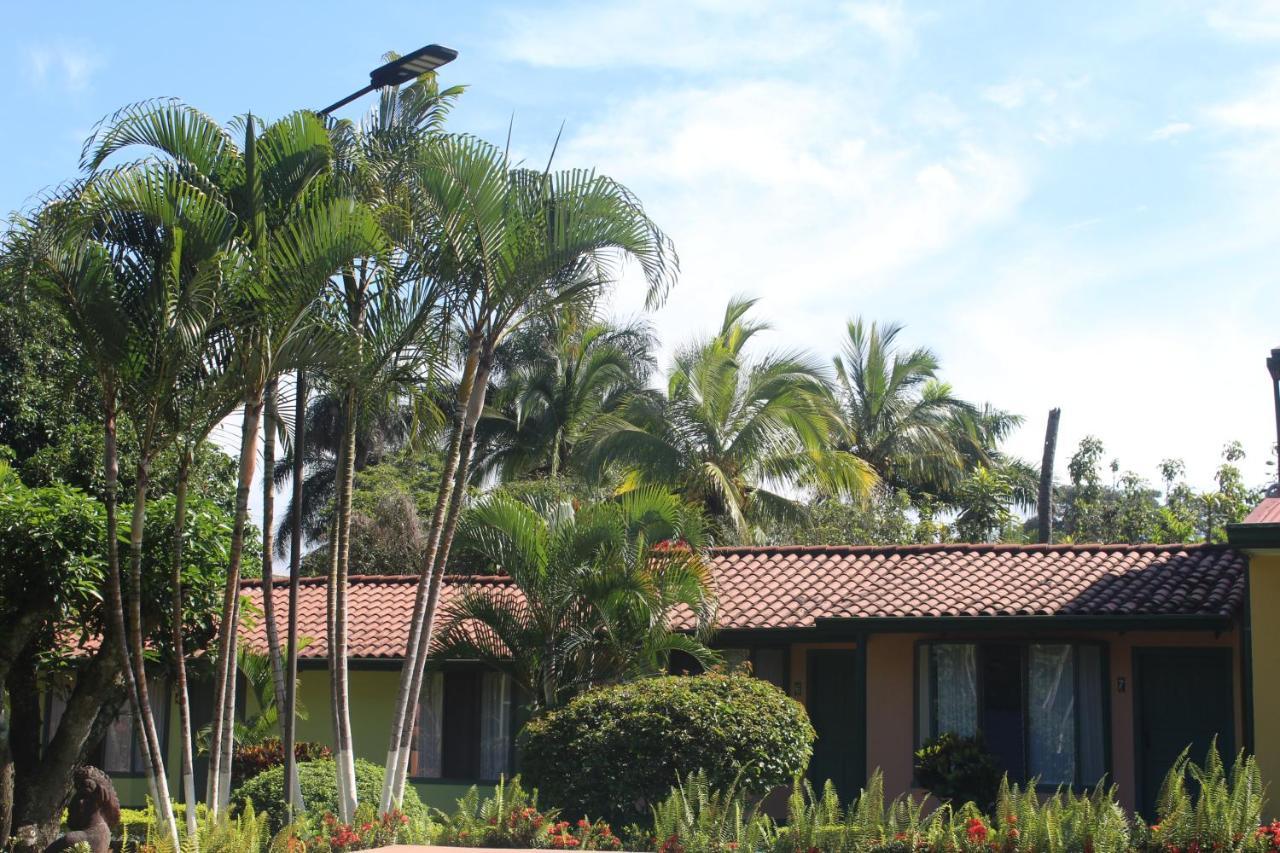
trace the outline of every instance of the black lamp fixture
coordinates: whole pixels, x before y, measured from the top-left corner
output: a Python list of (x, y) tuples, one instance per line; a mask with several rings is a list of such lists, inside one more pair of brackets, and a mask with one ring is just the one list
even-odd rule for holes
[(454, 60), (459, 53), (455, 50), (435, 44), (430, 44), (376, 68), (370, 72), (370, 84), (337, 102), (319, 111), (319, 115), (326, 115), (365, 94), (379, 88), (403, 84)]
[[(1266, 362), (1267, 368), (1271, 378), (1275, 412), (1276, 424), (1277, 452), (1280, 453), (1280, 348), (1273, 348)], [(1277, 476), (1280, 477), (1280, 464), (1277, 464)]]

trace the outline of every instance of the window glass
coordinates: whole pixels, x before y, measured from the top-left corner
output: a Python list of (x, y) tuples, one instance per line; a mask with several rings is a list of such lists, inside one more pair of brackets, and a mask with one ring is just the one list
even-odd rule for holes
[(441, 774), (441, 752), (443, 692), (443, 672), (427, 673), (419, 704), (413, 742), (413, 751), (410, 757), (409, 775), (420, 778), (439, 778)]
[(933, 735), (949, 732), (964, 736), (973, 736), (977, 731), (977, 677), (976, 646), (969, 644), (936, 644), (930, 647), (932, 651)]
[(1105, 684), (1102, 669), (1102, 651), (1101, 646), (1087, 644), (1076, 647), (1078, 700), (1077, 704), (1078, 732), (1077, 752), (1079, 763), (1078, 781), (1085, 786), (1095, 786), (1106, 774), (1105, 750), (1104, 695)]
[[(142, 744), (133, 718), (131, 705), (126, 701), (115, 720), (109, 726), (103, 739), (103, 770), (108, 773), (135, 774), (146, 772), (142, 753)], [(163, 750), (166, 743), (165, 734), (168, 728), (169, 699), (167, 685), (164, 681), (156, 678), (148, 678), (148, 696), (154, 722)]]
[(481, 703), (480, 779), (496, 779), (509, 772), (511, 716), (511, 680), (507, 675), (497, 672), (485, 672), (482, 682)]
[(479, 779), (490, 780), (511, 772), (511, 736), (513, 705), (513, 685), (509, 676), (503, 673), (462, 670), (429, 673), (419, 706), (410, 764), (410, 775), (416, 778)]
[(1073, 646), (1061, 645), (1030, 645), (1028, 660), (1028, 748), (1030, 763), (1030, 775), (1039, 777), (1042, 784), (1073, 784), (1076, 778), (1075, 715), (1075, 674)]

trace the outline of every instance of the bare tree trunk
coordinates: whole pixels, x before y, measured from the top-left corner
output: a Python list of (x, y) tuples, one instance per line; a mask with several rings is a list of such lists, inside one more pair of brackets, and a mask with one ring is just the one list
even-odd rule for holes
[(142, 591), (141, 568), (146, 506), (150, 474), (149, 463), (145, 453), (136, 467), (136, 482), (130, 534), (130, 570), (129, 633), (136, 687), (135, 720), (139, 731), (145, 770), (153, 793), (158, 820), (168, 833), (175, 849), (180, 848), (180, 838), (173, 812), (163, 754), (151, 707), (145, 667), (145, 653), (141, 609)]
[(307, 389), (305, 370), (298, 370), (295, 391), (295, 421), (293, 441), (292, 496), (291, 512), (292, 516), (289, 592), (289, 609), (287, 631), (287, 655), (283, 717), (284, 721), (283, 741), (285, 776), (291, 815), (304, 811), (296, 762), (296, 728), (298, 661), (298, 601), (301, 572), (303, 479), (305, 472), (305, 456)]
[(210, 753), (209, 789), (206, 797), (211, 814), (216, 817), (229, 800), (237, 669), (236, 660), (240, 577), (249, 495), (255, 470), (257, 433), (263, 403), (260, 397), (244, 406), (235, 514), (219, 636), (214, 709)]
[(1038, 529), (1038, 543), (1049, 544), (1052, 538), (1052, 481), (1060, 414), (1060, 408), (1054, 408), (1049, 411), (1040, 476), (1037, 511)]
[[(487, 346), (480, 354), (462, 425), (462, 434), (448, 509), (431, 562), (429, 591), (424, 608), (424, 621), (414, 654), (413, 689), (412, 696), (416, 705), (425, 675), (439, 595), (468, 480), (476, 426), (485, 403), (487, 384), (493, 361), (493, 353)], [(407, 773), (408, 757), (412, 736), (414, 717), (409, 715), (402, 723), (401, 738), (401, 751), (395, 782), (394, 803), (402, 802)]]
[(349, 541), (355, 454), (355, 440), (358, 398), (356, 388), (350, 387), (346, 394), (337, 497), (335, 535), (332, 540), (337, 550), (332, 554), (329, 597), (332, 629), (329, 636), (330, 671), (332, 680), (332, 703), (339, 799), (339, 818), (345, 822), (352, 821), (357, 804), (353, 750), (349, 710), (349, 685), (347, 657), (347, 582), (349, 566)]
[[(273, 560), (274, 556), (273, 528), (274, 520), (274, 471), (277, 422), (276, 411), (277, 382), (273, 379), (267, 386), (265, 394), (263, 430), (263, 497), (262, 530), (263, 614), (268, 644), (268, 656), (272, 674), (276, 700), (277, 712), (281, 710), (285, 692), (284, 669), (280, 647), (278, 624), (275, 613)], [(283, 734), (283, 713), (279, 714)]]
[(175, 506), (171, 580), (172, 592), (171, 629), (175, 658), (175, 691), (179, 714), (182, 785), (187, 840), (193, 853), (198, 853), (193, 737), (184, 645), (184, 601), (182, 587), (183, 556), (185, 541), (188, 487), (192, 453), (191, 448), (183, 447), (175, 490)]
[(421, 689), (421, 676), (417, 659), (432, 579), (432, 568), (458, 465), (466, 417), (478, 365), (481, 343), (479, 335), (471, 335), (452, 417), (449, 446), (445, 458), (426, 548), (420, 568), (413, 613), (393, 715), (383, 791), (379, 809), (385, 813), (401, 803), (404, 780), (407, 774), (414, 719)]

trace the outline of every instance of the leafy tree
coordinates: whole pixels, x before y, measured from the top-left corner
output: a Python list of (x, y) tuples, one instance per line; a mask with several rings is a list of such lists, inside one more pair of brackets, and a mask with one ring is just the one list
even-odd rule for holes
[(840, 423), (820, 365), (800, 353), (776, 352), (752, 359), (745, 352), (746, 344), (768, 325), (746, 317), (755, 300), (734, 299), (728, 305), (718, 334), (681, 350), (667, 380), (665, 394), (638, 393), (616, 414), (601, 418), (593, 440), (592, 463), (596, 477), (612, 467), (620, 468), (626, 484), (645, 483), (667, 486), (701, 507), (729, 538), (763, 540), (765, 525), (802, 514), (802, 502), (778, 488), (805, 489), (821, 494), (861, 498), (868, 494), (877, 477), (870, 467), (852, 453), (833, 448), (831, 440)]
[(964, 542), (987, 542), (1007, 538), (1013, 521), (1009, 506), (1013, 495), (1013, 487), (1009, 478), (1001, 471), (979, 467), (960, 484), (956, 502), (962, 507), (956, 519), (955, 526), (958, 537)]
[[(520, 599), (481, 586), (468, 590), (444, 610), (436, 659), (477, 659), (512, 675), (515, 684), (529, 695), (536, 709), (555, 708), (589, 687), (662, 673), (672, 651), (683, 651), (707, 666), (717, 659), (704, 643), (714, 622), (715, 605), (709, 566), (701, 552), (702, 532), (699, 514), (674, 496), (651, 487), (636, 489), (612, 501), (577, 508), (560, 502), (533, 506), (502, 494), (490, 496), (468, 511), (458, 534), (462, 547), (488, 566), (502, 568), (520, 591)], [(689, 609), (696, 621), (693, 633), (671, 631), (664, 616), (679, 605)]]

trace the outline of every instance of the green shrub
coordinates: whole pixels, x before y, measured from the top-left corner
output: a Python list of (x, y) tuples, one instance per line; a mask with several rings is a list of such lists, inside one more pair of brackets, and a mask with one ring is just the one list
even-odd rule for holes
[[(236, 744), (232, 760), (232, 786), (237, 787), (264, 771), (284, 764), (284, 750), (282, 741), (278, 738), (268, 738), (260, 743), (250, 744)], [(313, 742), (296, 742), (295, 747), (295, 756), (297, 761), (301, 763), (331, 758), (333, 753), (326, 745)]]
[(988, 751), (982, 736), (962, 737), (948, 731), (927, 741), (914, 755), (914, 768), (916, 781), (940, 800), (959, 804), (971, 801), (984, 808), (990, 807), (995, 799), (1002, 775), (995, 757)]
[[(245, 783), (232, 794), (232, 803), (240, 809), (251, 802), (258, 811), (268, 815), (271, 833), (278, 832), (288, 821), (284, 801), (284, 767), (274, 767), (259, 774)], [(299, 780), (306, 809), (311, 814), (338, 813), (336, 766), (334, 760), (320, 760), (298, 764)], [(385, 771), (381, 766), (359, 759), (355, 763), (357, 800), (362, 803), (377, 803), (380, 797)], [(405, 791), (402, 810), (411, 821), (423, 819), (427, 813), (415, 790), (410, 785)]]
[(709, 785), (723, 789), (738, 779), (743, 792), (751, 795), (788, 782), (807, 767), (815, 735), (804, 708), (769, 683), (744, 675), (711, 675), (658, 677), (590, 691), (528, 723), (519, 737), (525, 778), (569, 817), (592, 815), (622, 825), (634, 821), (648, 821), (650, 806), (667, 796), (672, 786), (690, 773), (702, 771)]

